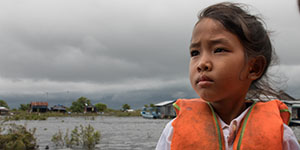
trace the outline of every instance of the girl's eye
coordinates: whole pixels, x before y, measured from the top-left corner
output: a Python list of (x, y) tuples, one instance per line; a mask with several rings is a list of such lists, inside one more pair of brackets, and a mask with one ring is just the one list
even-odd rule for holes
[(215, 49), (214, 53), (227, 52), (227, 50), (222, 48), (219, 48)]
[(191, 56), (191, 57), (199, 55), (199, 51), (195, 50), (192, 50), (190, 54)]

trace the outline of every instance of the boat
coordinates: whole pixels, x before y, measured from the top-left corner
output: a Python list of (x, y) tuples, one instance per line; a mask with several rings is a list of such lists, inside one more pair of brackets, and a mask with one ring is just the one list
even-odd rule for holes
[(300, 101), (296, 100), (298, 101), (295, 101), (281, 100), (288, 106), (289, 110), (289, 111), (291, 114), (289, 126), (300, 126)]
[(143, 107), (142, 112), (141, 110), (141, 114), (143, 118), (152, 119), (157, 119), (159, 115), (160, 114), (157, 114), (155, 110), (151, 107), (150, 108), (148, 107)]
[(292, 120), (294, 119), (290, 120), (289, 126), (299, 126), (300, 124), (300, 120)]

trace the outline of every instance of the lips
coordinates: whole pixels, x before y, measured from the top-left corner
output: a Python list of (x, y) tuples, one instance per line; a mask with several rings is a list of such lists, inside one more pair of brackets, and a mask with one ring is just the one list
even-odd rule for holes
[(213, 80), (208, 77), (209, 76), (204, 75), (200, 76), (198, 79), (197, 77), (196, 83), (201, 82), (208, 81), (212, 82)]
[(209, 77), (205, 75), (202, 75), (196, 79), (196, 85), (199, 85), (201, 87), (206, 87), (212, 84), (213, 82), (213, 80), (209, 78)]

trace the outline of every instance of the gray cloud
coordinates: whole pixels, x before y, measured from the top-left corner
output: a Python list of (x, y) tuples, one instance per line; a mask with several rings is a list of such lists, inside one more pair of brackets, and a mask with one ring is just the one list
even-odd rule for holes
[[(45, 1), (30, 0), (26, 1), (0, 1), (0, 57), (0, 82), (1, 86), (0, 98), (16, 101), (21, 100), (22, 95), (28, 100), (35, 95), (46, 92), (59, 93), (63, 91), (72, 91), (73, 95), (85, 95), (96, 99), (101, 97), (109, 103), (123, 103), (122, 97), (126, 101), (138, 104), (147, 103), (151, 100), (158, 101), (179, 97), (195, 97), (193, 90), (189, 88), (188, 77), (188, 64), (189, 60), (188, 47), (193, 26), (197, 19), (196, 14), (203, 8), (218, 1), (194, 1), (185, 2), (177, 0), (157, 1), (135, 0), (88, 1), (72, 0), (61, 1), (57, 0)], [(269, 29), (275, 31), (272, 36), (275, 48), (283, 64), (282, 71), (288, 73), (288, 91), (299, 97), (299, 83), (297, 77), (299, 73), (298, 46), (300, 19), (295, 2), (268, 1), (259, 2), (245, 1), (254, 7), (254, 12), (262, 13)], [(56, 102), (60, 99), (68, 100), (60, 94), (53, 94), (52, 102)]]

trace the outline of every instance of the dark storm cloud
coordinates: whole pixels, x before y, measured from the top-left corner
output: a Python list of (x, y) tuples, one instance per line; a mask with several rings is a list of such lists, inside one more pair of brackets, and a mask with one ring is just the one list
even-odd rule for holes
[[(30, 5), (27, 7), (34, 7), (32, 11), (27, 12), (28, 8), (25, 6), (20, 9), (13, 9), (9, 12), (14, 12), (14, 14), (6, 16), (6, 19), (2, 19), (4, 33), (1, 38), (1, 55), (6, 56), (1, 62), (2, 77), (9, 78), (16, 78), (35, 79), (40, 80), (45, 79), (55, 81), (67, 81), (114, 82), (118, 82), (132, 78), (158, 78), (162, 77), (171, 78), (186, 75), (186, 70), (182, 71), (186, 66), (188, 59), (188, 36), (190, 32), (184, 31), (192, 28), (182, 28), (182, 23), (173, 19), (171, 19), (167, 11), (165, 17), (155, 16), (155, 10), (142, 9), (137, 7), (132, 9), (138, 12), (135, 12), (129, 8), (123, 7), (111, 10), (106, 8), (101, 3), (96, 7), (91, 4), (85, 7), (83, 12), (74, 8), (80, 7), (72, 5), (68, 7), (73, 8), (70, 12), (64, 9), (56, 9), (56, 13), (52, 10), (56, 5), (45, 6), (45, 11), (37, 6)], [(11, 18), (24, 18), (20, 20)]]
[[(188, 50), (192, 29), (197, 19), (196, 14), (204, 7), (220, 1), (190, 1), (168, 0), (164, 1), (130, 0), (123, 1), (119, 0), (101, 1), (91, 0), (86, 1), (74, 0), (48, 0), (44, 1), (36, 0), (26, 1), (0, 1), (0, 8), (0, 68), (0, 96), (12, 100), (22, 99), (15, 95), (25, 95), (26, 99), (32, 98), (45, 92), (58, 93), (69, 91), (75, 96), (83, 95), (96, 99), (102, 99), (111, 104), (118, 104), (128, 102), (137, 103), (141, 100), (139, 104), (146, 103), (150, 100), (155, 101), (183, 97), (195, 97), (193, 90), (189, 88), (188, 73), (189, 54)], [(299, 73), (300, 67), (298, 41), (300, 35), (299, 31), (300, 19), (297, 9), (296, 4), (271, 0), (262, 2), (244, 2), (253, 5), (255, 13), (262, 13), (270, 30), (275, 31), (272, 37), (274, 45), (283, 65), (282, 71), (293, 69), (292, 74), (288, 74), (289, 80), (288, 85), (293, 89), (299, 89), (297, 84), (300, 80), (294, 76)], [(67, 100), (60, 94), (53, 94), (52, 101)], [(272, 2), (272, 7), (264, 4)]]

